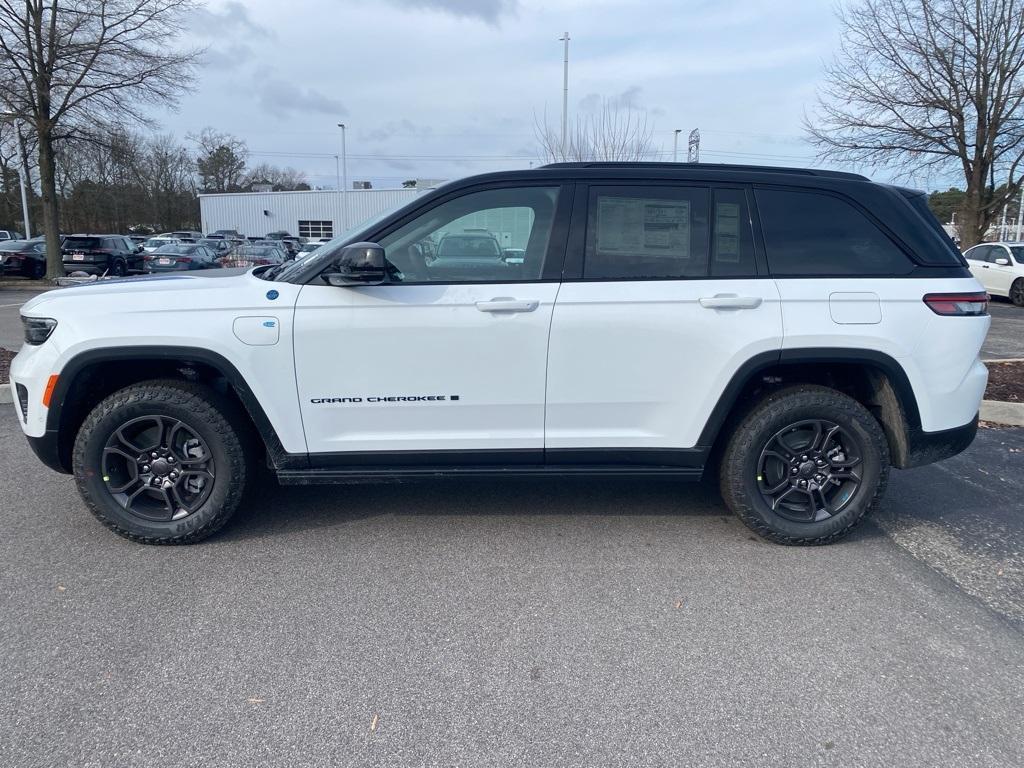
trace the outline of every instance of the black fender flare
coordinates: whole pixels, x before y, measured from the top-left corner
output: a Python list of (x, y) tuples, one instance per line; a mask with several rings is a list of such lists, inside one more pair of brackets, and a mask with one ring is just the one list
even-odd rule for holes
[[(61, 370), (52, 394), (45, 430), (63, 443), (60, 435), (62, 427), (66, 424), (64, 406), (79, 375), (92, 365), (142, 359), (187, 365), (189, 363), (205, 365), (222, 376), (237, 395), (256, 428), (266, 447), (270, 461), (277, 467), (304, 468), (308, 462), (306, 454), (290, 454), (286, 452), (275, 430), (262, 406), (245, 379), (233, 363), (219, 353), (200, 347), (175, 346), (134, 345), (86, 350), (69, 359)], [(62, 466), (66, 463), (62, 454), (60, 462)]]

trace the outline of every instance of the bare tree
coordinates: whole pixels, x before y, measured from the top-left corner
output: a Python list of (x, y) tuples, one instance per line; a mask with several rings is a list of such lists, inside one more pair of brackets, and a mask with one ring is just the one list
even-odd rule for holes
[(834, 62), (827, 68), (825, 84), (819, 92), (815, 119), (806, 121), (806, 129), (823, 158), (900, 169), (903, 176), (922, 172), (963, 174), (966, 189), (959, 218), (963, 248), (981, 241), (1007, 200), (1020, 193), (1019, 165), (1024, 157), (1024, 0), (858, 0), (838, 12), (843, 41)]
[(245, 179), (245, 173), (248, 150), (245, 141), (230, 134), (217, 131), (211, 127), (206, 127), (198, 134), (190, 134), (186, 137), (198, 146), (196, 165), (203, 189), (208, 192), (226, 192), (239, 191)]
[(246, 187), (259, 183), (269, 183), (275, 191), (292, 191), (309, 188), (305, 173), (290, 167), (281, 167), (266, 163), (262, 163), (249, 170), (242, 185)]
[(116, 121), (130, 119), (146, 124), (145, 105), (155, 103), (172, 105), (191, 82), (198, 50), (176, 50), (172, 44), (182, 31), (188, 14), (198, 5), (192, 0), (70, 0), (60, 5), (57, 0), (0, 0), (0, 101), (6, 111), (28, 122), (36, 138), (44, 227), (47, 243), (47, 277), (64, 274), (59, 252), (59, 208), (56, 187), (55, 143), (74, 134), (77, 128), (99, 120)]
[(550, 125), (546, 118), (542, 121), (535, 121), (535, 134), (543, 162), (581, 161), (638, 161), (655, 159), (657, 153), (653, 144), (653, 128), (645, 111), (632, 109), (627, 106), (605, 99), (595, 111), (585, 113), (573, 119), (568, 128), (566, 146), (562, 146), (560, 129)]

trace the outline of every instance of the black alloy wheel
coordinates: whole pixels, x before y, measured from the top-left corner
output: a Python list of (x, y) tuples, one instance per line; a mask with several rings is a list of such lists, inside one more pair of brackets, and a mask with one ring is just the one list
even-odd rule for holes
[(195, 512), (208, 499), (216, 481), (216, 466), (209, 447), (194, 429), (184, 422), (171, 417), (154, 415), (131, 419), (111, 434), (103, 450), (102, 471), (106, 489), (115, 502), (132, 515), (150, 521), (168, 521), (179, 520)]
[(862, 449), (855, 437), (836, 423), (822, 419), (809, 419), (791, 424), (773, 434), (762, 450), (757, 465), (757, 484), (762, 497), (775, 513), (791, 521), (807, 523), (825, 520), (841, 512), (853, 498), (861, 483), (858, 467), (862, 460)]

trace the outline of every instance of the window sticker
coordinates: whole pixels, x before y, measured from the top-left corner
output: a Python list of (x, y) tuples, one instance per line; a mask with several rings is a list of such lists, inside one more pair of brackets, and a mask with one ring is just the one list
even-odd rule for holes
[(736, 263), (740, 261), (740, 221), (740, 205), (736, 203), (716, 203), (715, 231), (715, 261), (726, 262)]
[(685, 260), (690, 258), (690, 200), (657, 200), (642, 198), (602, 197), (598, 198), (597, 229), (597, 251), (603, 255), (640, 255)]

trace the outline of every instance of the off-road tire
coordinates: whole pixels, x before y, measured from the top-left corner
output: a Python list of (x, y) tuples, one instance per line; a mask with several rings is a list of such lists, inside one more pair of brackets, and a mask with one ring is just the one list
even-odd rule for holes
[[(73, 470), (79, 492), (93, 514), (112, 531), (132, 541), (148, 544), (189, 544), (201, 541), (221, 529), (236, 511), (246, 490), (252, 452), (244, 415), (235, 403), (208, 387), (180, 380), (154, 380), (129, 386), (114, 393), (95, 406), (78, 431), (73, 450)], [(145, 520), (129, 512), (112, 497), (103, 478), (102, 459), (105, 444), (112, 433), (131, 419), (154, 414), (184, 421), (209, 446), (216, 468), (213, 490), (197, 510), (180, 520), (162, 521)]]
[[(720, 490), (726, 505), (752, 530), (765, 539), (785, 545), (820, 545), (833, 542), (849, 533), (864, 517), (876, 509), (884, 493), (889, 473), (889, 452), (887, 440), (879, 423), (859, 402), (833, 389), (815, 385), (798, 385), (779, 389), (769, 394), (753, 406), (739, 422), (724, 451), (719, 472)], [(826, 520), (797, 522), (775, 513), (758, 488), (758, 463), (763, 449), (778, 431), (802, 419), (827, 419), (851, 431), (859, 442), (862, 454), (861, 484), (847, 505), (836, 514)]]

